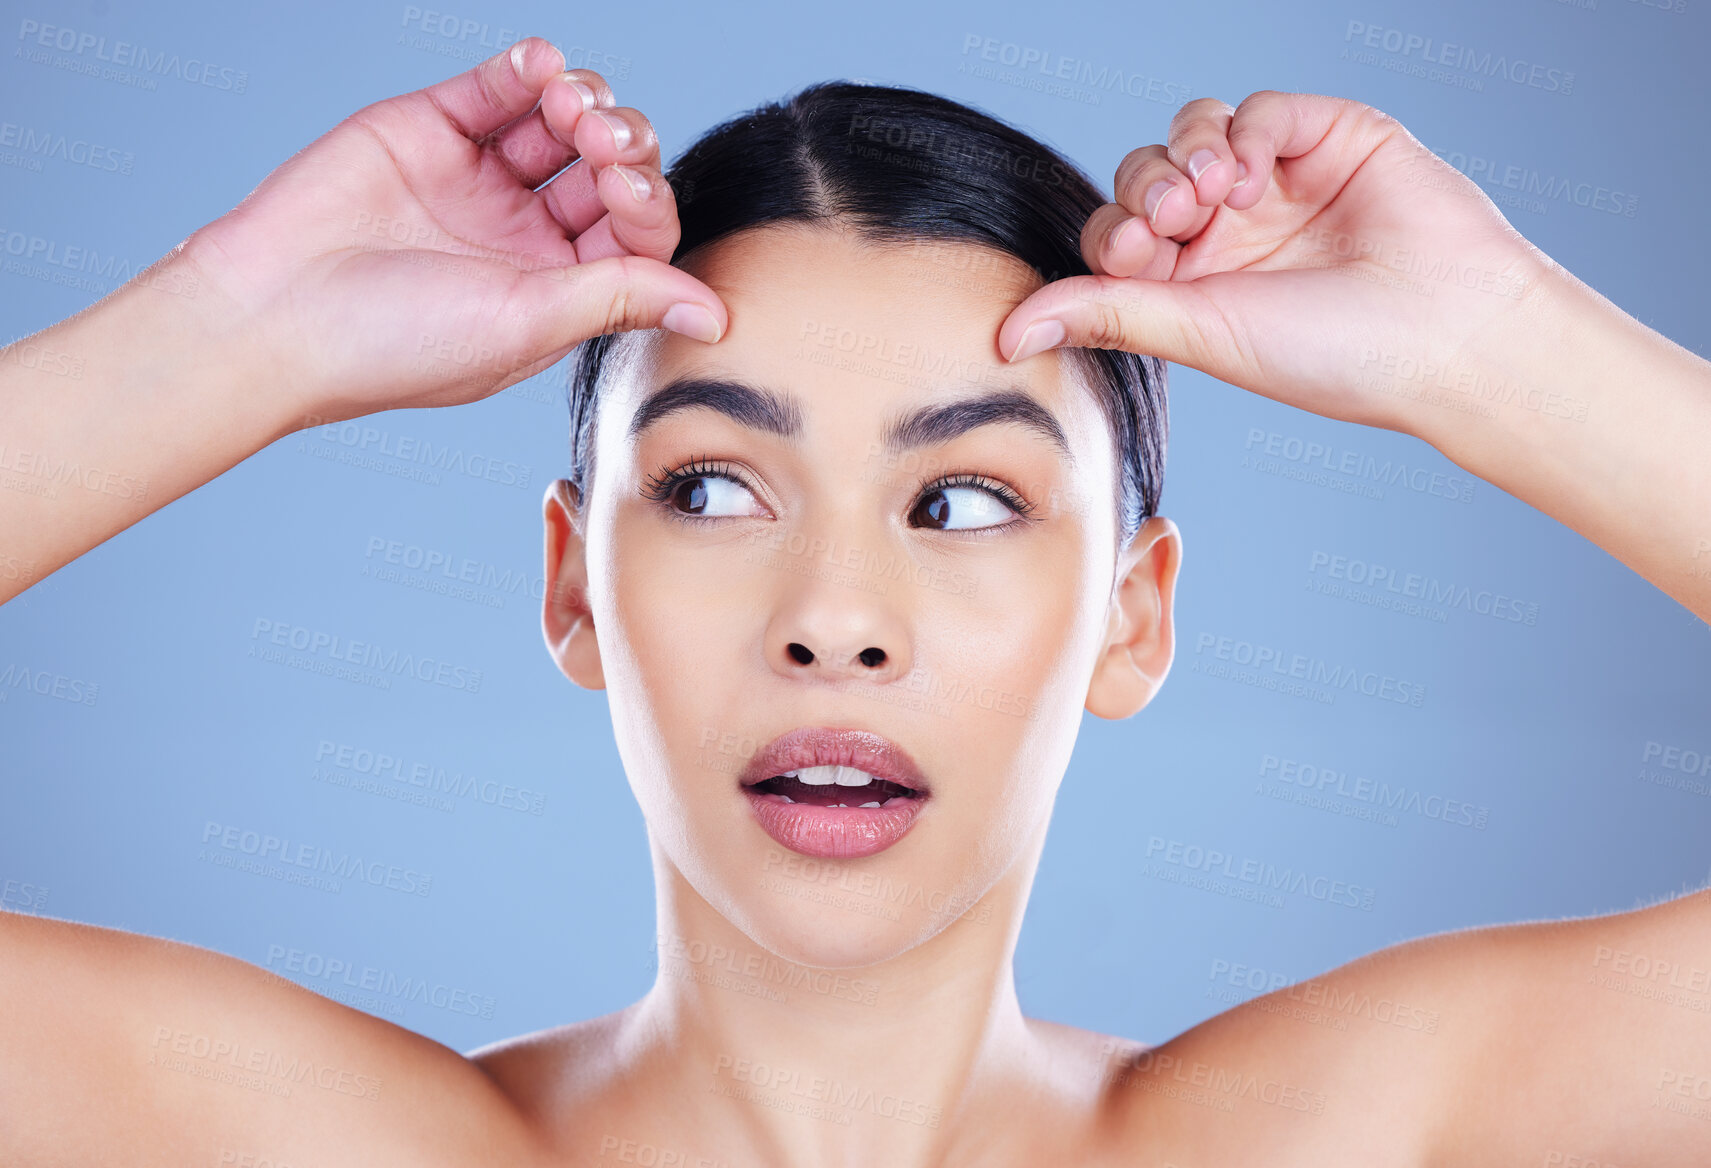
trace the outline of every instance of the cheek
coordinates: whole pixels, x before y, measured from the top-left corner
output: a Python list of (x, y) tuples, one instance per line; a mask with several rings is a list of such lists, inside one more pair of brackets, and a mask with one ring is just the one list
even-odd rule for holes
[(935, 619), (921, 621), (918, 660), (933, 698), (934, 716), (923, 719), (940, 738), (934, 753), (955, 772), (960, 787), (978, 795), (956, 802), (959, 830), (982, 838), (981, 853), (1008, 858), (1037, 829), (1073, 750), (1103, 612), (1090, 569), (1067, 545), (1056, 555), (1040, 555), (1037, 548), (1013, 561), (989, 563), (974, 597), (936, 605)]
[(734, 765), (724, 744), (745, 733), (744, 692), (759, 664), (753, 612), (743, 598), (751, 593), (723, 557), (706, 558), (688, 567), (681, 546), (652, 523), (619, 524), (604, 552), (604, 622), (598, 626), (613, 719), (630, 752), (648, 754), (650, 774), (729, 775)]
[(733, 639), (737, 635), (732, 591), (718, 576), (702, 571), (686, 571), (682, 556), (670, 554), (669, 541), (646, 529), (648, 525), (634, 524), (635, 531), (620, 532), (611, 549), (612, 561), (607, 575), (609, 606), (608, 631), (627, 656), (626, 671), (645, 689), (644, 700), (667, 699), (675, 703), (685, 694), (707, 694), (729, 675)]
[(1073, 698), (1078, 706), (1085, 695), (1092, 636), (1100, 629), (1101, 612), (1089, 565), (1077, 540), (1066, 539), (990, 562), (974, 574), (975, 594), (939, 608), (935, 619), (920, 624), (924, 664), (972, 683), (979, 683), (1047, 707), (1066, 698), (1066, 690), (1081, 689)]

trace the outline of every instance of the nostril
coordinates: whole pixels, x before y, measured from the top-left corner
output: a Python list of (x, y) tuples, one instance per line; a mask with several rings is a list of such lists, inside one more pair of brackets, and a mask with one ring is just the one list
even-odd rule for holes
[(806, 665), (812, 663), (814, 659), (814, 654), (804, 646), (799, 643), (791, 643), (788, 647), (788, 651), (792, 658), (799, 664)]
[(884, 663), (886, 659), (886, 654), (882, 649), (870, 647), (859, 654), (859, 659), (866, 667), (876, 667)]

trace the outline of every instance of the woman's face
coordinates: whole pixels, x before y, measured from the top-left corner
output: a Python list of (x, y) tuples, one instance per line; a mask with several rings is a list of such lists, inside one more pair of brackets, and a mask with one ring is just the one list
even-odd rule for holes
[[(859, 966), (902, 953), (967, 915), (1006, 873), (1030, 872), (1086, 704), (1109, 717), (1134, 712), (1169, 666), (1175, 529), (1156, 519), (1117, 563), (1113, 443), (1095, 398), (1054, 352), (1008, 366), (995, 346), (999, 324), (1039, 281), (1021, 261), (975, 245), (874, 246), (833, 230), (789, 225), (750, 230), (705, 249), (685, 265), (729, 306), (729, 333), (712, 347), (662, 331), (626, 337), (627, 358), (611, 367), (600, 404), (594, 475), (579, 537), (548, 499), (550, 595), (573, 597), (547, 616), (548, 644), (573, 680), (608, 688), (618, 747), (656, 848), (704, 900), (766, 950), (806, 965)], [(768, 744), (799, 728), (857, 729), (884, 737), (914, 762), (917, 796), (824, 781), (825, 769), (746, 792)], [(1130, 578), (1113, 600), (1114, 570)]]

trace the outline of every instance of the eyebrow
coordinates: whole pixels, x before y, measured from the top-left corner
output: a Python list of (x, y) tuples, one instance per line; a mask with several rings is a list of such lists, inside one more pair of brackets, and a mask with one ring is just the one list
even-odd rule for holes
[[(1034, 431), (1055, 445), (1067, 463), (1075, 463), (1064, 432), (1052, 412), (1018, 387), (1006, 386), (990, 394), (921, 406), (891, 417), (884, 427), (884, 446), (890, 454), (947, 442), (979, 427), (996, 424), (1017, 424)], [(674, 414), (700, 408), (715, 410), (743, 426), (794, 441), (803, 433), (803, 417), (799, 399), (792, 394), (725, 378), (688, 377), (675, 379), (649, 394), (630, 420), (629, 437), (634, 442), (649, 428)]]

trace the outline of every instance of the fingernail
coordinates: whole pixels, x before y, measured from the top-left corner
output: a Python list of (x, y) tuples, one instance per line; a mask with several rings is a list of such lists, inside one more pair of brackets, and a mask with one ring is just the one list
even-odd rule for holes
[(617, 149), (622, 150), (629, 144), (631, 137), (631, 131), (627, 124), (621, 118), (602, 110), (593, 110), (594, 115), (610, 128)]
[(1188, 160), (1188, 169), (1191, 181), (1197, 184), (1201, 175), (1206, 169), (1220, 161), (1216, 153), (1212, 150), (1203, 148), (1193, 153)]
[(510, 62), (517, 77), (522, 80), (525, 76), (526, 58), (526, 46), (523, 41), (519, 41), (511, 47), (509, 54)]
[(1164, 197), (1174, 190), (1177, 184), (1172, 180), (1158, 180), (1148, 188), (1144, 198), (1144, 208), (1149, 224), (1156, 228), (1156, 212)]
[(1064, 324), (1060, 321), (1052, 319), (1034, 321), (1024, 331), (1010, 358), (1012, 363), (1022, 360), (1057, 346), (1065, 339), (1066, 333)]
[(651, 184), (648, 178), (644, 175), (627, 167), (615, 164), (608, 168), (617, 172), (624, 180), (628, 186), (631, 194), (638, 203), (646, 202), (651, 192)]
[(1238, 161), (1237, 168), (1237, 181), (1233, 183), (1232, 189), (1238, 188), (1244, 185), (1247, 181), (1247, 169), (1244, 163)]
[(713, 343), (719, 339), (720, 331), (715, 318), (704, 306), (691, 302), (679, 302), (671, 306), (662, 317), (662, 326), (668, 330), (707, 343)]
[(597, 103), (596, 95), (590, 87), (568, 74), (561, 74), (559, 78), (572, 88), (579, 96), (584, 112), (593, 110)]
[(1120, 222), (1113, 230), (1107, 244), (1107, 253), (1114, 256), (1120, 254), (1121, 248), (1125, 240), (1131, 238), (1130, 233), (1133, 226), (1140, 221), (1138, 217), (1130, 216)]

